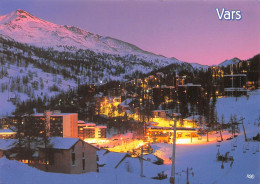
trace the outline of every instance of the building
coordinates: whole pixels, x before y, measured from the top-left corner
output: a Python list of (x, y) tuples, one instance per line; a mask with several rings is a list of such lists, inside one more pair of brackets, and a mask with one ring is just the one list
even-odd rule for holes
[(168, 110), (153, 110), (152, 113), (152, 117), (155, 118), (159, 117), (162, 118), (167, 118), (168, 112)]
[(0, 129), (0, 139), (12, 139), (16, 138), (16, 134), (18, 134), (16, 132), (10, 129)]
[(58, 137), (67, 137), (78, 138), (78, 114), (76, 113), (60, 113), (59, 111), (55, 111), (51, 112), (52, 111), (46, 111), (46, 113), (33, 114), (32, 116), (26, 116), (24, 117), (25, 127), (26, 130), (27, 126), (26, 128), (27, 124), (29, 126), (30, 125), (29, 121), (36, 123), (38, 127), (44, 125), (47, 130), (48, 128), (49, 136)]
[[(48, 172), (64, 173), (69, 174), (77, 174), (89, 172), (98, 172), (97, 161), (97, 156), (96, 151), (99, 149), (77, 138), (72, 138), (50, 137), (50, 143), (51, 147), (48, 150), (47, 168)], [(39, 160), (35, 162), (31, 165), (41, 170), (46, 170), (45, 155), (45, 149), (40, 146), (39, 148), (37, 160)]]
[(83, 121), (79, 121), (78, 124), (78, 137), (83, 140), (89, 138), (106, 138), (106, 131), (107, 127), (105, 126), (96, 126), (96, 124), (94, 123), (86, 123)]
[(178, 94), (180, 98), (185, 98), (183, 97), (190, 99), (197, 99), (197, 97), (201, 96), (201, 90), (202, 88), (200, 84), (186, 83), (188, 84), (180, 85), (178, 87)]
[(12, 116), (9, 116), (1, 119), (1, 123), (0, 128), (4, 129), (11, 128), (17, 125), (18, 123), (18, 119)]
[[(173, 134), (173, 127), (166, 127), (152, 126), (148, 126), (147, 129), (146, 134), (149, 139), (151, 139), (152, 142), (163, 142), (168, 143), (172, 142)], [(198, 137), (197, 132), (197, 130), (193, 128), (176, 127), (176, 133), (177, 143), (179, 138), (191, 138), (191, 143), (192, 141), (192, 137)]]
[(179, 85), (184, 85), (186, 80), (186, 76), (180, 76), (176, 75), (175, 80), (175, 86), (177, 89)]
[(155, 87), (152, 89), (152, 95), (153, 101), (157, 107), (157, 105), (159, 105), (164, 102), (168, 102), (173, 100), (174, 98), (174, 87), (172, 86), (163, 86), (165, 85), (161, 86)]
[(231, 75), (224, 75), (224, 89), (225, 95), (229, 96), (233, 96), (246, 95), (248, 90), (247, 89), (247, 75), (245, 74), (233, 74)]
[[(47, 149), (45, 149), (44, 144), (40, 145), (35, 145), (30, 148), (33, 154), (33, 159), (30, 164), (30, 166), (37, 168), (44, 171), (59, 173), (73, 174), (77, 174), (89, 172), (97, 172), (98, 170), (97, 164), (98, 158), (96, 153), (99, 149), (90, 144), (87, 143), (77, 138), (50, 137), (49, 142)], [(17, 154), (13, 152), (18, 141), (17, 139), (0, 139), (0, 158), (5, 155), (8, 159), (15, 159), (21, 162), (28, 164), (28, 160), (25, 158), (17, 157)]]
[(193, 115), (195, 116), (190, 116), (184, 119), (183, 120), (183, 125), (181, 126), (185, 127), (192, 128), (197, 128), (201, 125), (203, 120), (204, 120), (204, 117), (197, 115)]

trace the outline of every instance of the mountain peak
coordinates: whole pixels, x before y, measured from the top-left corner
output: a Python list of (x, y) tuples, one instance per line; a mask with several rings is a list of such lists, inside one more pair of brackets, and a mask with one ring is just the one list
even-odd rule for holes
[(16, 14), (30, 14), (24, 10), (20, 9), (18, 9), (14, 11)]
[(240, 59), (236, 57), (235, 57), (231, 59), (228, 59), (218, 65), (218, 66), (222, 66), (226, 67), (226, 66), (240, 62)]
[(18, 9), (14, 11), (14, 14), (17, 15), (17, 18), (29, 18), (36, 19), (36, 17), (35, 17), (29, 13), (24, 10), (20, 9)]
[(0, 16), (0, 24), (7, 24), (15, 20), (18, 21), (18, 20), (33, 19), (33, 20), (38, 19), (29, 13), (21, 9), (18, 9), (14, 11), (9, 14)]

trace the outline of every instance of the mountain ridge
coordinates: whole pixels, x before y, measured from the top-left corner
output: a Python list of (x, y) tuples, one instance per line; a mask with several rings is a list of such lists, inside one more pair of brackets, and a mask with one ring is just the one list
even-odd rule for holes
[[(23, 10), (19, 9), (14, 11), (9, 14), (0, 16), (0, 32), (4, 35), (8, 36), (19, 42), (30, 44), (37, 46), (43, 47), (47, 46), (50, 47), (59, 48), (63, 46), (70, 46), (74, 47), (78, 49), (89, 49), (100, 52), (113, 53), (119, 54), (124, 53), (143, 54), (147, 54), (159, 57), (166, 57), (157, 55), (147, 51), (143, 50), (137, 46), (130, 43), (125, 42), (118, 39), (107, 36), (102, 36), (98, 34), (92, 33), (80, 28), (75, 26), (61, 25), (57, 25), (34, 16)], [(22, 29), (24, 33), (21, 33)], [(38, 39), (35, 38), (37, 35)]]
[[(180, 63), (184, 62), (173, 57), (169, 58), (162, 55), (158, 55), (148, 51), (146, 51), (135, 45), (109, 36), (104, 36), (97, 34), (89, 32), (76, 26), (60, 25), (55, 24), (36, 17), (24, 10), (19, 9), (14, 11), (9, 14), (0, 16), (0, 34), (7, 36), (18, 42), (24, 43), (35, 46), (40, 47), (51, 47), (59, 51), (75, 51), (79, 49), (89, 49), (101, 53), (118, 54), (122, 55), (133, 54), (148, 60), (159, 60), (162, 66), (175, 63)], [(199, 65), (195, 64), (195, 68), (206, 68), (209, 66)], [(188, 63), (192, 65), (192, 63)]]
[[(177, 63), (187, 63), (191, 65), (195, 69), (206, 69), (210, 66), (197, 63), (192, 63), (184, 61), (179, 60), (173, 57), (168, 58), (162, 55), (155, 54), (151, 52), (144, 50), (133, 44), (108, 36), (104, 36), (97, 34), (89, 32), (76, 26), (60, 25), (55, 24), (44, 20), (32, 15), (26, 11), (21, 9), (17, 9), (9, 14), (4, 15), (0, 15), (0, 35), (6, 39), (12, 39), (19, 42), (39, 47), (43, 47), (47, 48), (51, 47), (59, 51), (75, 51), (79, 49), (89, 49), (95, 52), (124, 55), (131, 54), (137, 55), (137, 56), (150, 61), (159, 60), (159, 64), (163, 67), (170, 64)], [(227, 66), (238, 62), (242, 60), (236, 58), (225, 60), (216, 66)]]

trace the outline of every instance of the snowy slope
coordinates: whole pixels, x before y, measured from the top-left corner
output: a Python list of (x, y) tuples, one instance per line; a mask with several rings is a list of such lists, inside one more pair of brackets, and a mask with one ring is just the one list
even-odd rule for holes
[(146, 178), (142, 178), (137, 175), (119, 171), (117, 174), (114, 170), (108, 171), (105, 173), (96, 173), (76, 174), (78, 175), (70, 174), (47, 173), (31, 167), (17, 161), (9, 160), (5, 158), (0, 158), (0, 183), (10, 184), (14, 184), (18, 183), (23, 184), (44, 184), (48, 183), (53, 184), (70, 184), (75, 183), (98, 184), (133, 184), (140, 183), (159, 184), (160, 182), (155, 180), (151, 180)]
[(167, 58), (163, 56), (153, 54), (143, 50), (134, 45), (109, 37), (103, 36), (89, 32), (74, 26), (61, 25), (57, 25), (38, 18), (34, 16), (23, 10), (17, 10), (9, 14), (0, 16), (0, 34), (7, 36), (19, 42), (41, 47), (52, 47), (59, 50), (67, 50), (90, 49), (96, 52), (102, 52), (116, 54), (134, 54), (139, 56), (143, 58), (154, 60), (159, 59), (162, 66), (172, 63), (179, 63), (181, 62), (173, 58)]
[[(88, 83), (102, 84), (112, 80), (125, 81), (129, 80), (133, 75), (137, 76), (141, 73), (148, 73), (159, 68), (168, 66), (170, 64), (180, 64), (189, 66), (192, 71), (190, 64), (178, 60), (174, 58), (169, 58), (144, 51), (136, 46), (116, 39), (95, 34), (73, 26), (69, 26), (57, 25), (38, 18), (23, 10), (17, 10), (9, 14), (0, 16), (0, 67), (6, 71), (7, 75), (1, 76), (0, 104), (7, 104), (1, 107), (0, 117), (11, 113), (15, 108), (14, 103), (10, 102), (10, 98), (17, 97), (17, 103), (30, 99), (45, 98), (49, 98), (56, 95), (62, 91), (67, 91), (74, 88), (79, 84), (90, 84)], [(23, 78), (28, 77), (29, 73), (31, 76), (30, 80), (25, 84)], [(13, 90), (6, 86), (11, 86), (12, 81), (16, 81), (18, 85), (13, 84)], [(55, 91), (49, 89), (54, 86), (57, 86), (59, 90)], [(41, 82), (43, 87), (38, 87)]]
[[(255, 150), (259, 148), (259, 142), (249, 141), (249, 143), (245, 143), (241, 124), (240, 126), (241, 132), (237, 139), (223, 141), (218, 148), (215, 142), (200, 144), (184, 145), (186, 144), (177, 145), (176, 156), (176, 184), (181, 184), (186, 183), (186, 173), (181, 171), (186, 171), (187, 167), (192, 168), (193, 176), (190, 173), (189, 178), (190, 183), (197, 184), (258, 184), (260, 181), (260, 153)], [(7, 160), (6, 158), (0, 158), (0, 182), (9, 184), (18, 183), (36, 183), (40, 184), (45, 183), (76, 183), (115, 184), (135, 184), (137, 183), (148, 184), (158, 183), (163, 184), (169, 184), (169, 178), (162, 180), (157, 180), (149, 179), (152, 173), (157, 173), (165, 170), (169, 177), (171, 169), (171, 162), (160, 166), (154, 166), (150, 164), (144, 167), (144, 172), (145, 178), (140, 178), (140, 164), (138, 159), (127, 158), (116, 170), (112, 167), (100, 168), (100, 173), (91, 173), (75, 175), (48, 173), (32, 168), (20, 162)], [(241, 116), (245, 117), (244, 122), (248, 138), (251, 138), (259, 132), (258, 122), (260, 107), (260, 89), (252, 93), (249, 98), (245, 97), (229, 97), (217, 99), (216, 108), (220, 119), (223, 113), (227, 123), (231, 115), (237, 114), (238, 120)], [(171, 158), (172, 148), (171, 144), (158, 143), (160, 144), (152, 144), (156, 154), (162, 152), (164, 153), (158, 155), (165, 159)], [(216, 160), (216, 155), (219, 149), (220, 154), (228, 153), (235, 158), (231, 168), (230, 162), (223, 162), (224, 168), (221, 170), (221, 162)], [(107, 159), (102, 159), (101, 162), (107, 163), (118, 162), (117, 154)], [(249, 145), (249, 149), (244, 154), (245, 146)], [(205, 136), (201, 141), (206, 141)], [(236, 143), (236, 148), (231, 146)]]
[(226, 60), (218, 65), (218, 66), (223, 67), (221, 66), (225, 67), (232, 64), (236, 64), (236, 63), (240, 62), (240, 59), (239, 59), (235, 57), (236, 58), (234, 58), (227, 60)]
[[(239, 125), (240, 130), (240, 134), (236, 139), (230, 140), (226, 140), (220, 144), (220, 147), (217, 147), (215, 142), (206, 144), (206, 135), (202, 139), (203, 144), (181, 145), (177, 145), (176, 159), (176, 172), (182, 174), (177, 176), (177, 180), (180, 183), (186, 183), (186, 174), (181, 170), (185, 170), (188, 168), (193, 168), (194, 176), (190, 176), (190, 182), (193, 183), (209, 184), (207, 183), (222, 184), (231, 184), (229, 183), (243, 184), (247, 183), (252, 184), (256, 184), (260, 182), (260, 153), (255, 151), (260, 147), (260, 142), (249, 141), (247, 144), (244, 139), (242, 125)], [(247, 138), (251, 138), (260, 132), (260, 128), (257, 126), (260, 110), (260, 89), (252, 93), (248, 99), (246, 96), (237, 98), (233, 97), (229, 97), (217, 99), (216, 107), (219, 120), (223, 114), (226, 122), (229, 121), (230, 116), (236, 114), (238, 119), (245, 117), (244, 122), (247, 135)], [(153, 147), (158, 155), (167, 160), (171, 157), (172, 149), (172, 145), (166, 144), (154, 144)], [(216, 161), (216, 155), (219, 149), (220, 154), (224, 154), (229, 151), (229, 155), (234, 157), (234, 162), (232, 166), (230, 166), (231, 162), (224, 163), (224, 169), (221, 169), (221, 162)], [(248, 174), (252, 176), (253, 173), (254, 178), (247, 178)], [(245, 149), (248, 145), (249, 149), (244, 153)], [(237, 144), (236, 148), (231, 146)], [(170, 172), (170, 167), (168, 173)]]

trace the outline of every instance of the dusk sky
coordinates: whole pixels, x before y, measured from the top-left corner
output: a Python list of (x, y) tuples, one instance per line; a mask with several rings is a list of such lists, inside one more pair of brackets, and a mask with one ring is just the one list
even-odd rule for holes
[[(84, 29), (91, 32), (119, 39), (134, 44), (142, 49), (169, 57), (174, 57), (182, 61), (211, 65), (220, 63), (227, 59), (235, 57), (242, 59), (248, 59), (255, 55), (260, 53), (260, 0), (244, 1), (216, 1), (171, 1), (141, 0), (143, 1), (125, 0), (111, 0), (107, 1), (97, 0), (51, 0), (26, 0), (22, 1), (6, 0), (1, 0), (0, 5), (0, 15), (7, 14), (17, 9), (22, 9), (42, 19), (61, 25), (73, 25)], [(219, 20), (217, 15), (216, 8), (231, 10), (240, 10), (242, 13), (242, 19), (233, 21)]]

